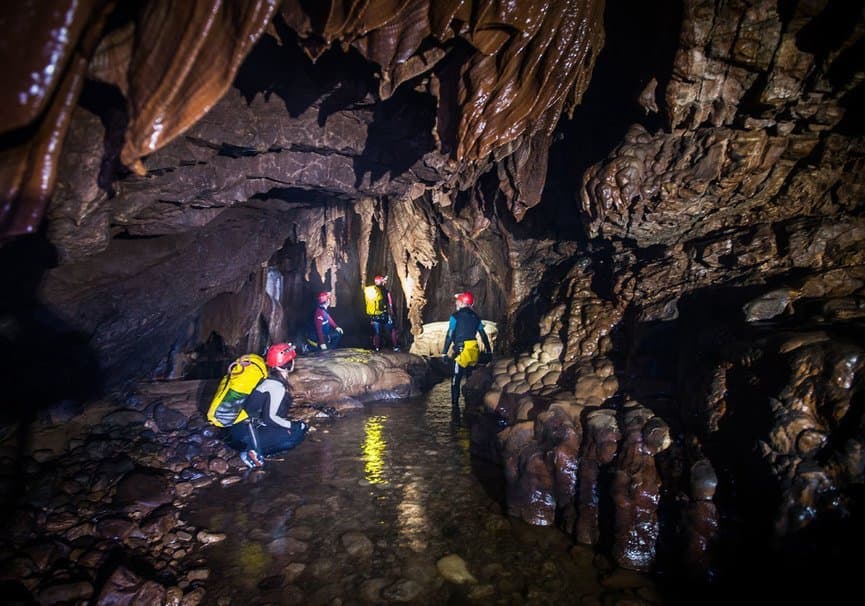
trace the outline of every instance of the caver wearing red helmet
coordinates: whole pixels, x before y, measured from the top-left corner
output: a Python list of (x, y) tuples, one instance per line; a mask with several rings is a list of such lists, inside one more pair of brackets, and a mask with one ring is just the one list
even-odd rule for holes
[(317, 304), (313, 316), (312, 321), (307, 330), (306, 341), (306, 346), (316, 349), (324, 351), (330, 348), (334, 348), (338, 345), (343, 333), (343, 330), (330, 315), (327, 310), (330, 304), (331, 294), (329, 291), (320, 291), (317, 296)]
[(288, 410), (292, 404), (291, 394), (286, 390), (288, 374), (294, 367), (296, 351), (292, 343), (278, 343), (270, 346), (264, 354), (264, 359), (256, 354), (243, 355), (229, 367), (229, 372), (220, 384), (207, 418), (216, 425), (229, 428), (229, 443), (240, 451), (239, 455), (244, 464), (251, 468), (261, 468), (264, 464), (264, 457), (290, 449), (304, 439), (309, 426), (305, 422), (288, 418), (279, 414), (280, 407), (285, 403)]
[(461, 380), (469, 376), (473, 368), (478, 362), (480, 358), (480, 350), (476, 336), (480, 334), (486, 352), (491, 352), (491, 345), (484, 329), (483, 324), (476, 312), (472, 308), (475, 299), (470, 291), (454, 294), (457, 311), (450, 317), (448, 330), (442, 352), (442, 356), (445, 361), (450, 362), (448, 355), (451, 343), (454, 347), (454, 371), (451, 388), (452, 410), (452, 419), (455, 424), (459, 424), (460, 418), (459, 400)]
[(474, 302), (474, 298), (471, 292), (466, 291), (454, 295), (456, 302), (466, 306), (473, 306)]
[(272, 345), (267, 349), (266, 356), (266, 362), (269, 367), (274, 368), (283, 368), (291, 372), (294, 367), (294, 361), (297, 356), (296, 347), (291, 343), (278, 343)]

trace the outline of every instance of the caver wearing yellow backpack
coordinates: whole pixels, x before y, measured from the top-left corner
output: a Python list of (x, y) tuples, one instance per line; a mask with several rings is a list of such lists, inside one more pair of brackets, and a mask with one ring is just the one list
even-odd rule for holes
[(373, 350), (379, 351), (381, 347), (381, 332), (386, 330), (390, 336), (393, 351), (398, 351), (398, 334), (393, 319), (394, 315), (392, 297), (387, 287), (388, 276), (376, 275), (374, 279), (374, 284), (366, 286), (364, 290), (366, 313), (370, 320)]
[(249, 415), (242, 407), (245, 401), (258, 385), (262, 381), (269, 375), (265, 359), (256, 354), (247, 354), (238, 358), (229, 365), (227, 373), (220, 382), (208, 411), (207, 418), (213, 424), (219, 427), (228, 427), (247, 419)]
[(240, 451), (240, 457), (248, 467), (263, 467), (265, 456), (290, 449), (302, 441), (308, 428), (306, 423), (281, 417), (278, 412), (284, 399), (288, 398), (288, 408), (292, 399), (286, 388), (288, 373), (293, 370), (296, 351), (292, 343), (278, 343), (269, 347), (264, 357), (254, 354), (243, 355), (230, 364), (227, 373), (220, 382), (207, 414), (208, 420), (215, 425), (229, 429), (229, 443)]

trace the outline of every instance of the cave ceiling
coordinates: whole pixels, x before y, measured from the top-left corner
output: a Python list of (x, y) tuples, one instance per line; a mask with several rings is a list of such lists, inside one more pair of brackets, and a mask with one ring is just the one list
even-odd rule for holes
[[(167, 351), (196, 345), (195, 324), (210, 324), (214, 299), (253, 288), (251, 275), (277, 257), (295, 276), (286, 287), (297, 297), (327, 287), (349, 302), (368, 273), (394, 272), (402, 322), (417, 335), (423, 322), (446, 318), (452, 293), (467, 287), (477, 292), (483, 314), (504, 324), (503, 344), (517, 346), (555, 331), (564, 336), (566, 362), (599, 349), (599, 340), (627, 316), (649, 321), (676, 318), (681, 297), (709, 287), (784, 289), (789, 299), (861, 296), (865, 278), (862, 108), (865, 74), (864, 3), (663, 1), (656, 7), (588, 0), (510, 2), (399, 0), (345, 2), (144, 0), (129, 3), (59, 1), (5, 5), (0, 11), (0, 51), (8, 71), (0, 118), (0, 234), (10, 256), (32, 233), (48, 242), (54, 252), (34, 296), (91, 339), (105, 366), (121, 375), (150, 372)], [(137, 339), (139, 366), (121, 363), (134, 353), (129, 339)]]

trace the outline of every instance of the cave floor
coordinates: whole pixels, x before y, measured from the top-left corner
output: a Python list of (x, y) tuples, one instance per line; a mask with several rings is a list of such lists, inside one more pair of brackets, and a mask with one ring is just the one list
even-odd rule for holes
[[(450, 425), (449, 385), (445, 381), (411, 402), (375, 402), (328, 424), (322, 424), (300, 446), (268, 462), (264, 471), (248, 472), (243, 481), (226, 487), (216, 484), (197, 492), (183, 516), (186, 521), (226, 535), (226, 540), (203, 547), (196, 557), (209, 570), (207, 603), (234, 605), (271, 603), (336, 604), (407, 602), (415, 604), (567, 604), (620, 602), (655, 603), (662, 602), (649, 577), (614, 568), (554, 528), (532, 527), (503, 513), (503, 483), (501, 469), (490, 468), (469, 455), (469, 430)], [(458, 583), (459, 564), (448, 572), (437, 572), (437, 561), (457, 555), (474, 580)]]

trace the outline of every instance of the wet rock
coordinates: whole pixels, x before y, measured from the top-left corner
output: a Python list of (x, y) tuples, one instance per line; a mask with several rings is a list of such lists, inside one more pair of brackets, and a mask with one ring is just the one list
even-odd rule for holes
[(614, 411), (606, 409), (594, 409), (587, 412), (581, 451), (581, 460), (579, 470), (578, 497), (578, 514), (576, 528), (576, 537), (579, 542), (586, 544), (596, 544), (600, 537), (598, 505), (601, 497), (598, 483), (602, 467), (612, 461), (615, 456), (620, 435)]
[(166, 589), (157, 582), (143, 579), (128, 569), (121, 566), (111, 574), (103, 587), (96, 601), (97, 606), (130, 606), (134, 604), (160, 604), (165, 601)]
[(198, 456), (202, 453), (202, 449), (200, 445), (192, 441), (184, 441), (177, 445), (174, 450), (175, 456), (188, 460), (190, 460)]
[(351, 557), (361, 559), (368, 559), (372, 557), (373, 551), (373, 544), (364, 534), (357, 532), (349, 532), (342, 535), (341, 542), (345, 550)]
[(478, 601), (492, 598), (495, 594), (495, 586), (491, 584), (483, 584), (472, 587), (468, 593), (469, 600)]
[(145, 514), (160, 506), (172, 501), (173, 495), (169, 481), (164, 474), (154, 471), (139, 470), (131, 472), (125, 476), (117, 485), (113, 503), (119, 508), (132, 511), (139, 511)]
[(478, 581), (469, 571), (465, 562), (461, 557), (455, 554), (451, 554), (439, 559), (436, 563), (436, 568), (444, 579), (455, 584), (476, 584)]
[(48, 533), (55, 534), (60, 533), (70, 528), (78, 523), (80, 518), (75, 514), (66, 512), (62, 512), (49, 516), (45, 524), (45, 529)]
[(226, 535), (223, 533), (216, 533), (205, 530), (202, 530), (197, 533), (196, 538), (202, 545), (208, 545), (213, 543), (220, 542), (226, 539)]
[(337, 562), (330, 558), (318, 558), (309, 563), (307, 567), (307, 572), (317, 579), (325, 579), (330, 578)]
[(307, 566), (305, 563), (297, 562), (292, 562), (285, 567), (283, 572), (287, 583), (293, 583), (303, 574)]
[[(654, 562), (659, 529), (657, 510), (660, 499), (661, 482), (654, 458), (658, 448), (664, 449), (669, 445), (666, 424), (658, 420), (652, 425), (650, 419), (656, 419), (651, 411), (635, 403), (629, 403), (624, 406), (624, 428), (625, 434), (620, 454), (615, 463), (615, 470), (610, 488), (615, 505), (614, 537), (613, 552), (617, 563), (624, 568), (642, 571), (648, 571)], [(646, 435), (655, 437), (651, 443), (646, 442)]]
[(429, 560), (424, 557), (416, 559), (414, 558), (403, 561), (401, 567), (401, 575), (405, 578), (413, 580), (423, 586), (431, 586), (438, 578), (438, 572), (434, 561)]
[(783, 313), (793, 301), (797, 293), (790, 289), (778, 289), (768, 292), (742, 306), (746, 321), (750, 322), (768, 320), (777, 316)]
[(713, 579), (717, 577), (719, 561), (720, 518), (718, 508), (711, 500), (704, 499), (690, 501), (683, 511), (682, 520), (682, 526), (684, 530), (685, 542), (683, 557), (683, 564), (688, 573), (696, 579)]
[(89, 522), (85, 522), (76, 525), (66, 531), (63, 536), (68, 542), (73, 542), (82, 537), (92, 535), (95, 531), (94, 523)]
[(198, 587), (185, 594), (181, 600), (181, 606), (198, 606), (204, 599), (206, 595), (205, 589), (201, 587)]
[(101, 542), (87, 549), (76, 559), (77, 564), (85, 568), (94, 569), (98, 569), (107, 561), (110, 556), (110, 549), (111, 545), (106, 542)]
[(294, 555), (306, 553), (310, 547), (307, 543), (291, 537), (283, 537), (274, 540), (267, 544), (267, 548), (268, 552), (275, 555)]
[(144, 424), (146, 418), (144, 414), (137, 410), (126, 409), (114, 411), (104, 416), (100, 422), (107, 427), (124, 427), (130, 425), (135, 425)]
[(139, 524), (141, 530), (151, 541), (160, 539), (172, 530), (178, 525), (179, 513), (173, 506), (164, 506), (155, 510), (143, 520)]
[(101, 520), (97, 522), (95, 528), (96, 536), (105, 539), (110, 539), (123, 541), (129, 538), (145, 538), (145, 535), (134, 521), (123, 518), (110, 517)]
[(554, 469), (546, 458), (544, 449), (534, 440), (535, 424), (529, 420), (506, 428), (498, 435), (504, 465), (507, 493), (508, 513), (531, 523), (545, 525), (552, 523), (555, 516), (554, 479)]
[(392, 580), (385, 578), (373, 578), (365, 581), (360, 585), (359, 590), (360, 597), (364, 602), (373, 604), (384, 603), (385, 599), (382, 595), (382, 589), (390, 584)]
[(213, 472), (217, 473), (221, 475), (227, 473), (229, 469), (229, 465), (227, 461), (220, 457), (211, 457), (208, 462), (208, 469)]
[(91, 583), (87, 581), (79, 581), (69, 583), (53, 585), (39, 591), (37, 598), (39, 604), (50, 605), (84, 601), (89, 600), (93, 593), (94, 589)]
[(165, 404), (157, 404), (153, 410), (153, 416), (156, 424), (160, 431), (165, 432), (170, 432), (182, 429), (187, 426), (188, 416), (182, 412)]
[(193, 569), (187, 572), (186, 578), (190, 583), (197, 582), (202, 582), (207, 580), (210, 576), (210, 570), (207, 568), (196, 568), (198, 569)]
[(182, 600), (184, 592), (179, 586), (173, 586), (166, 589), (165, 606), (179, 606)]
[(25, 554), (39, 571), (44, 571), (56, 561), (61, 558), (67, 557), (70, 551), (69, 546), (62, 542), (54, 540), (41, 540), (23, 548), (23, 554)]
[(293, 374), (292, 384), (295, 401), (300, 404), (340, 403), (354, 409), (361, 400), (406, 397), (420, 393), (420, 387), (428, 372), (427, 363), (420, 357), (404, 353), (383, 355), (366, 350), (345, 348), (327, 352), (326, 356), (306, 358), (303, 366), (299, 365)]
[(204, 477), (207, 477), (205, 473), (199, 470), (192, 467), (187, 467), (180, 471), (179, 475), (181, 480), (191, 482), (194, 484), (195, 481), (199, 480)]
[(287, 530), (287, 536), (303, 541), (309, 541), (316, 535), (316, 531), (311, 526), (304, 526), (293, 526)]
[(718, 481), (717, 476), (711, 463), (706, 459), (701, 459), (692, 465), (690, 472), (690, 495), (692, 500), (711, 500), (716, 492)]
[(423, 589), (418, 583), (409, 579), (401, 579), (382, 589), (380, 593), (382, 597), (389, 601), (403, 603), (408, 603), (413, 601), (422, 593)]
[(298, 605), (309, 603), (306, 598), (302, 590), (298, 587), (294, 585), (289, 585), (283, 587), (280, 596), (280, 603), (290, 606)]
[(298, 507), (295, 511), (295, 519), (298, 520), (310, 519), (311, 518), (316, 519), (321, 517), (323, 513), (321, 505), (315, 504), (308, 504)]

